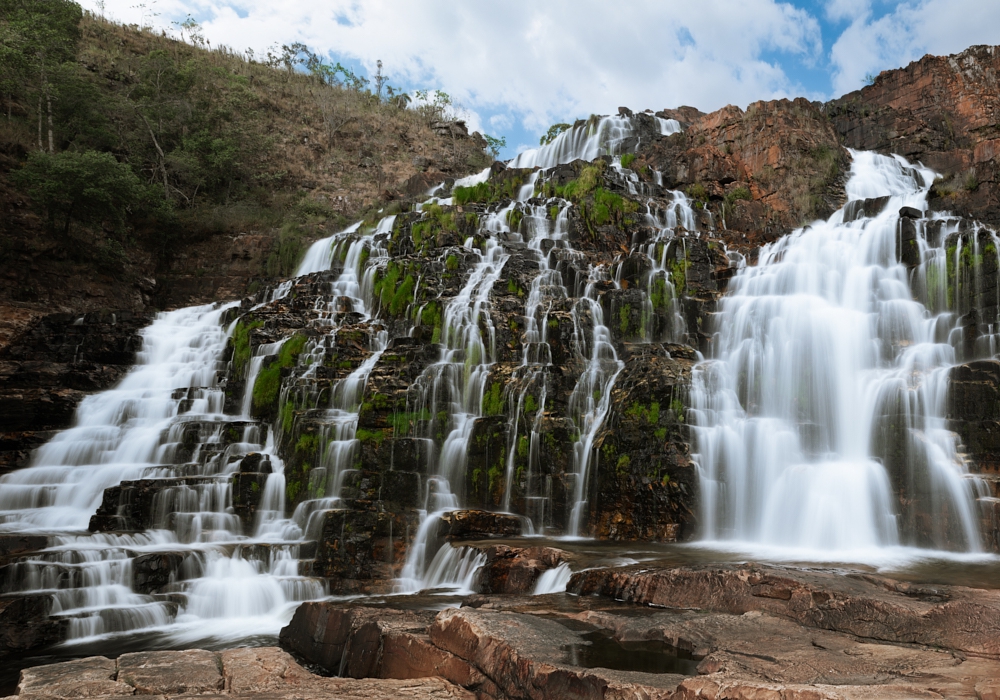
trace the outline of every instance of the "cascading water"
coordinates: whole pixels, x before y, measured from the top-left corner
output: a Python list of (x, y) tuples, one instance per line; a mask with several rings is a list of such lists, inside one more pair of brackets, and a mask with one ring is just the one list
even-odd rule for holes
[[(624, 364), (618, 357), (611, 339), (611, 332), (604, 324), (602, 307), (597, 298), (595, 284), (600, 278), (600, 270), (593, 269), (585, 290), (573, 312), (575, 339), (580, 354), (590, 359), (570, 397), (569, 404), (571, 417), (578, 430), (578, 437), (573, 446), (574, 476), (574, 504), (570, 512), (567, 534), (571, 537), (579, 537), (587, 505), (589, 473), (594, 455), (594, 440), (608, 413), (612, 387)], [(588, 321), (590, 326), (589, 343), (586, 326)]]
[[(422, 522), (410, 548), (399, 583), (401, 590), (413, 592), (427, 586), (424, 577), (431, 529), (441, 514), (460, 506), (452, 484), (464, 483), (468, 444), (476, 418), (481, 416), (485, 384), (495, 357), (495, 333), (489, 313), (489, 296), (509, 256), (492, 235), (483, 242), (483, 250), (475, 249), (472, 238), (465, 242), (465, 249), (478, 256), (478, 261), (460, 292), (445, 308), (441, 337), (443, 345), (439, 361), (430, 366), (416, 382), (419, 396), (413, 414), (432, 416), (424, 442), (431, 454), (427, 463), (433, 465), (432, 474), (427, 480)], [(506, 212), (492, 214), (481, 226), (487, 233), (501, 229)], [(447, 433), (439, 451), (435, 447), (434, 434), (439, 430)], [(487, 332), (484, 339), (480, 324)]]
[[(194, 307), (160, 315), (144, 332), (137, 364), (115, 388), (86, 398), (77, 410), (75, 427), (62, 432), (37, 451), (31, 467), (0, 478), (0, 531), (50, 534), (50, 547), (7, 568), (5, 587), (8, 591), (52, 594), (52, 617), (69, 619), (68, 639), (77, 641), (104, 635), (158, 629), (177, 638), (203, 639), (276, 632), (297, 602), (323, 596), (326, 589), (321, 581), (303, 578), (287, 562), (297, 558), (299, 530), (284, 519), (283, 490), (281, 463), (260, 440), (261, 426), (223, 413), (224, 392), (217, 382), (228, 337), (220, 322), (231, 305)], [(108, 488), (121, 484), (123, 490), (154, 488), (149, 529), (139, 534), (85, 533)], [(241, 455), (256, 450), (270, 456), (273, 472), (268, 478), (253, 537), (247, 537), (232, 510), (231, 478)], [(136, 591), (135, 563), (146, 557), (176, 559), (167, 592), (153, 594)], [(192, 450), (186, 443), (192, 434), (199, 445)]]
[(581, 126), (575, 126), (562, 132), (549, 143), (537, 149), (533, 149), (522, 152), (509, 163), (510, 168), (537, 168), (546, 169), (578, 159), (591, 161), (602, 155), (617, 155), (621, 143), (633, 134), (635, 130), (631, 119), (627, 117), (608, 116), (599, 118), (593, 117)]
[[(816, 222), (761, 250), (758, 266), (743, 268), (730, 284), (731, 294), (722, 300), (718, 321), (717, 357), (695, 367), (690, 416), (701, 479), (704, 538), (797, 548), (808, 557), (864, 556), (864, 551), (901, 544), (970, 551), (980, 550), (975, 501), (979, 489), (956, 452), (956, 436), (944, 428), (943, 414), (947, 374), (957, 355), (948, 340), (956, 318), (949, 314), (933, 317), (922, 302), (935, 309), (932, 299), (915, 300), (897, 250), (901, 206), (922, 210), (934, 174), (903, 159), (852, 151), (854, 161), (847, 187), (848, 205), (824, 222)], [(880, 213), (867, 217), (855, 201), (888, 196)], [(921, 240), (926, 265), (932, 257), (926, 240)]]

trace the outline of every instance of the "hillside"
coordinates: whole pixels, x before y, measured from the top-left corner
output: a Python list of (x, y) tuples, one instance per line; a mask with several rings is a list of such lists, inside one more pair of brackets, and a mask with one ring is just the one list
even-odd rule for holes
[[(880, 74), (864, 89), (824, 104), (803, 99), (766, 101), (704, 113), (692, 107), (598, 116), (552, 127), (545, 144), (484, 168), (483, 141), (442, 118), (446, 103), (415, 109), (295, 45), (262, 64), (83, 17), (71, 4), (49, 0), (45, 17), (8, 5), (4, 62), (8, 110), (6, 195), (17, 213), (10, 280), (22, 286), (21, 314), (48, 312), (0, 349), (0, 657), (15, 671), (49, 653), (107, 654), (24, 671), (18, 696), (281, 697), (686, 698), (996, 697), (1000, 668), (1000, 277), (998, 49), (980, 46)], [(0, 671), (0, 696), (15, 680)]]
[[(289, 275), (308, 243), (379, 207), (425, 190), (429, 183), (478, 171), (490, 162), (483, 139), (449, 120), (447, 103), (411, 109), (385, 91), (376, 97), (357, 75), (324, 64), (300, 45), (263, 60), (206, 45), (194, 25), (186, 27), (187, 42), (99, 18), (64, 0), (45, 0), (27, 5), (0, 2), (0, 24), (9, 37), (0, 60), (4, 118), (0, 122), (0, 288), (0, 345), (38, 314), (125, 308), (136, 312), (240, 297), (271, 280)], [(106, 154), (113, 160), (80, 161), (89, 155)], [(82, 192), (99, 180), (105, 190)]]

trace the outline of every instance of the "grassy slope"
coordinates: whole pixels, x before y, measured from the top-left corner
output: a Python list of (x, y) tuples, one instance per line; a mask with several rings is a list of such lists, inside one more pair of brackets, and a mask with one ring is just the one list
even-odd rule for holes
[[(12, 120), (0, 119), (0, 249), (0, 346), (29, 319), (43, 313), (97, 309), (165, 307), (239, 296), (260, 282), (289, 274), (307, 242), (332, 232), (402, 190), (406, 180), (426, 169), (425, 177), (457, 177), (480, 169), (490, 162), (477, 139), (440, 137), (430, 128), (428, 115), (383, 104), (364, 93), (326, 85), (306, 75), (251, 62), (223, 48), (210, 50), (85, 14), (77, 54), (77, 73), (91, 96), (87, 108), (104, 109), (107, 131), (126, 130), (133, 115), (119, 105), (141, 80), (151, 54), (162, 50), (166, 63), (192, 71), (200, 92), (182, 106), (186, 109), (213, 109), (226, 116), (226, 127), (238, 142), (252, 141), (252, 161), (243, 165), (253, 175), (236, 188), (217, 188), (213, 197), (200, 196), (182, 184), (175, 198), (175, 217), (167, 224), (156, 222), (135, 225), (120, 250), (110, 248), (103, 233), (77, 226), (69, 242), (47, 234), (29, 199), (8, 179), (37, 145), (31, 105), (15, 105)], [(110, 149), (127, 161), (141, 131), (132, 124), (132, 134)], [(149, 161), (133, 155), (132, 167), (151, 184), (159, 177)], [(75, 136), (69, 125), (61, 136), (69, 144)], [(148, 143), (136, 143), (133, 150), (150, 152)]]

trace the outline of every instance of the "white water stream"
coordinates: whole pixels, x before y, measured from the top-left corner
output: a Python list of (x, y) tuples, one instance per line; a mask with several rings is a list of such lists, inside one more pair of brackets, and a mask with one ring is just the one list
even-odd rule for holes
[[(857, 559), (904, 544), (977, 551), (977, 482), (969, 478), (943, 418), (948, 369), (956, 363), (955, 314), (931, 315), (948, 303), (926, 280), (930, 264), (945, 276), (943, 242), (919, 241), (926, 263), (916, 272), (924, 287), (914, 295), (896, 249), (900, 206), (922, 208), (933, 173), (884, 156), (855, 152), (848, 199), (892, 195), (881, 214), (844, 221), (846, 208), (761, 250), (759, 266), (740, 269), (720, 307), (716, 357), (695, 368), (690, 416), (701, 479), (701, 520), (709, 546), (784, 548), (810, 558)], [(52, 593), (55, 614), (68, 618), (73, 641), (153, 629), (179, 641), (275, 634), (298, 602), (325, 596), (324, 583), (298, 573), (301, 544), (315, 537), (327, 512), (342, 507), (342, 487), (356, 467), (358, 414), (368, 378), (390, 339), (385, 329), (372, 326), (366, 358), (330, 389), (330, 405), (311, 410), (321, 421), (321, 462), (310, 471), (310, 487), (320, 493), (286, 516), (283, 465), (274, 452), (275, 431), (251, 419), (253, 380), (283, 342), (256, 345), (238, 415), (224, 415), (220, 377), (228, 334), (221, 321), (228, 307), (204, 306), (162, 314), (144, 332), (137, 364), (117, 386), (81, 402), (75, 423), (37, 451), (31, 467), (0, 478), (0, 532), (46, 533), (52, 545), (38, 556), (7, 568), (6, 591)], [(513, 250), (525, 247), (539, 264), (525, 301), (518, 396), (503, 397), (513, 408), (502, 508), (511, 511), (521, 416), (536, 411), (526, 432), (528, 477), (521, 507), (540, 530), (549, 519), (549, 497), (531, 476), (538, 470), (552, 354), (548, 336), (551, 309), (573, 296), (574, 349), (584, 369), (569, 399), (568, 416), (576, 427), (571, 508), (560, 527), (570, 538), (585, 535), (595, 440), (607, 416), (614, 383), (623, 368), (605, 321), (598, 286), (609, 283), (610, 269), (590, 265), (568, 240), (570, 203), (560, 199), (534, 200), (537, 170), (512, 203), (483, 214), (477, 237), (465, 240), (462, 253), (475, 261), (459, 292), (443, 306), (439, 358), (414, 382), (408, 412), (421, 418), (428, 471), (423, 483), (424, 515), (398, 584), (402, 593), (432, 588), (469, 591), (484, 560), (479, 551), (446, 545), (430, 552), (441, 514), (460, 507), (470, 441), (497, 353), (489, 299)], [(369, 230), (357, 224), (311, 246), (297, 272), (331, 285), (315, 309), (322, 334), (302, 354), (318, 367), (344, 324), (372, 320), (380, 309), (373, 293), (376, 271), (389, 260), (383, 244), (395, 221), (391, 215)], [(647, 207), (646, 222), (656, 234), (632, 249), (651, 259), (647, 298), (657, 300), (668, 322), (645, 342), (682, 341), (686, 332), (673, 287), (667, 246), (697, 233), (697, 217), (684, 194), (674, 192), (665, 210)], [(510, 166), (547, 168), (575, 160), (615, 154), (637, 131), (628, 117), (606, 117), (566, 131), (548, 145), (519, 155)], [(87, 533), (107, 488), (140, 479), (163, 479), (145, 532)], [(262, 452), (272, 466), (254, 522), (247, 530), (234, 512), (231, 477), (247, 452)], [(144, 555), (178, 556), (182, 563), (161, 595), (136, 592), (133, 566)], [(941, 516), (920, 527), (893, 495), (910, 488), (918, 507)], [(571, 571), (563, 564), (540, 577), (535, 593), (563, 591)], [(639, 197), (646, 187), (615, 158), (612, 164)], [(680, 130), (674, 120), (657, 120), (661, 135)], [(275, 288), (271, 302), (291, 294), (291, 282)], [(486, 180), (486, 171), (455, 184), (467, 187)], [(286, 386), (280, 400), (307, 403)]]
[[(272, 444), (260, 436), (267, 429), (222, 412), (224, 395), (218, 383), (227, 336), (220, 322), (229, 305), (194, 307), (162, 314), (145, 330), (136, 365), (115, 388), (86, 398), (78, 407), (75, 427), (60, 433), (35, 453), (31, 467), (0, 478), (0, 532), (32, 532), (50, 535), (51, 546), (38, 555), (7, 568), (6, 591), (50, 592), (54, 600), (52, 616), (68, 618), (70, 643), (118, 634), (156, 630), (175, 640), (225, 639), (277, 632), (298, 602), (325, 595), (323, 582), (299, 576), (296, 565), (301, 532), (284, 518), (284, 478)], [(152, 527), (141, 533), (86, 533), (88, 524), (101, 503), (104, 489), (135, 479), (151, 479), (159, 488), (152, 503)], [(253, 450), (268, 455), (274, 472), (268, 477), (253, 533), (244, 533), (239, 519), (233, 514), (230, 478), (242, 455)], [(152, 595), (135, 592), (133, 579), (136, 557), (174, 557), (180, 562), (166, 586), (171, 593)], [(185, 451), (184, 442), (192, 430), (198, 436), (193, 454)]]
[[(979, 488), (956, 453), (956, 436), (945, 429), (943, 413), (949, 367), (955, 363), (955, 352), (941, 326), (955, 323), (952, 316), (935, 317), (911, 294), (906, 267), (897, 261), (898, 212), (903, 205), (923, 210), (933, 173), (896, 158), (855, 151), (847, 193), (849, 201), (890, 195), (881, 214), (844, 221), (846, 208), (761, 250), (758, 266), (741, 269), (720, 307), (716, 358), (698, 366), (694, 374), (691, 418), (702, 481), (701, 510), (705, 538), (743, 545), (792, 548), (808, 559), (867, 559), (882, 548), (912, 544), (974, 552), (980, 548), (975, 501)], [(931, 515), (919, 534), (905, 505)], [(914, 504), (901, 504), (894, 496), (894, 490)]]

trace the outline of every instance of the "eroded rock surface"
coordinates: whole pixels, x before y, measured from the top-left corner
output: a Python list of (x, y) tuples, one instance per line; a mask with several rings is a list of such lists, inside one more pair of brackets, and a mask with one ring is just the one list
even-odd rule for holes
[[(418, 674), (439, 675), (486, 698), (724, 698), (838, 699), (853, 698), (993, 698), (1000, 681), (1000, 650), (993, 641), (998, 598), (993, 592), (953, 586), (921, 586), (879, 577), (746, 566), (729, 568), (607, 569), (576, 574), (570, 586), (595, 595), (480, 595), (467, 598), (461, 608), (449, 608), (434, 615), (345, 603), (307, 603), (282, 634), (282, 643), (305, 660), (328, 669), (364, 669), (370, 677), (411, 678)], [(329, 636), (333, 619), (339, 645), (319, 650), (307, 640)]]
[(473, 694), (440, 678), (424, 678), (408, 680), (391, 680), (327, 678), (310, 673), (285, 652), (273, 647), (228, 650), (220, 653), (201, 650), (153, 652), (125, 655), (116, 660), (98, 656), (22, 670), (17, 700), (74, 700), (78, 698), (105, 698), (138, 695), (169, 700), (239, 697), (261, 700), (318, 700), (322, 698), (339, 698), (365, 700), (473, 700)]
[(586, 571), (573, 575), (566, 590), (583, 595), (599, 595), (639, 604), (677, 608), (694, 608), (740, 615), (755, 610), (791, 620), (806, 627), (835, 630), (869, 640), (946, 647), (960, 652), (1000, 658), (1000, 591), (950, 586), (918, 585), (866, 574), (847, 575), (755, 565), (734, 568), (710, 567), (685, 567), (661, 569), (636, 566)]

